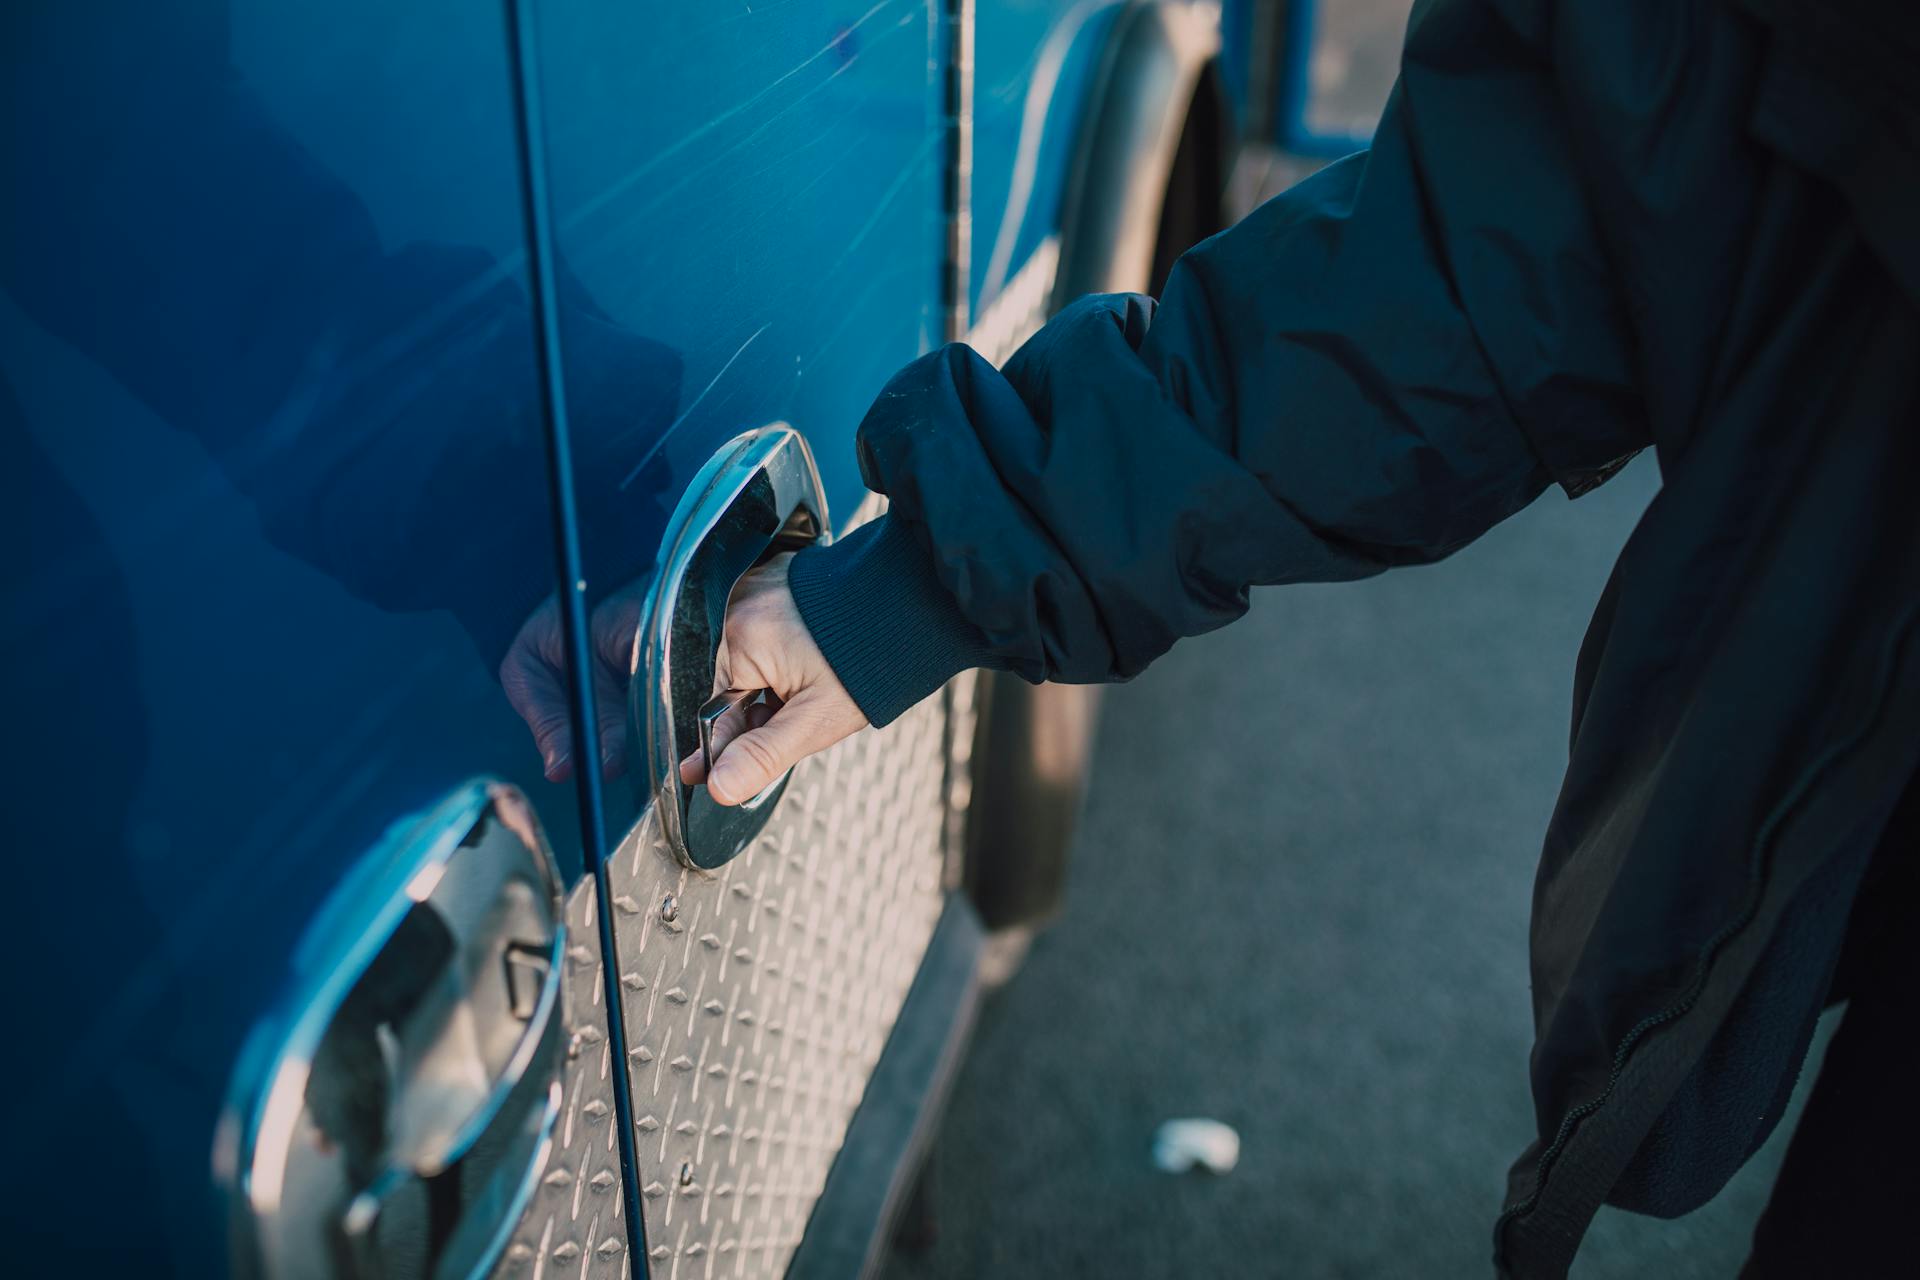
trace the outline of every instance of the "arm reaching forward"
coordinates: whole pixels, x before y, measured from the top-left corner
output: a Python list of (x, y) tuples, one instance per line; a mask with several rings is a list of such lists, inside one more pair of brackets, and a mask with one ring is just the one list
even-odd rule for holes
[[(947, 346), (907, 366), (881, 393), (859, 430), (862, 477), (891, 500), (890, 513), (832, 546), (802, 551), (786, 571), (794, 606), (832, 671), (867, 721), (883, 725), (965, 667), (993, 666), (1035, 681), (1102, 682), (1130, 678), (1177, 641), (1240, 617), (1254, 585), (1351, 579), (1448, 555), (1558, 482), (1577, 494), (1647, 441), (1632, 330), (1582, 166), (1582, 138), (1545, 36), (1475, 0), (1429, 5), (1410, 32), (1403, 70), (1371, 150), (1331, 165), (1183, 257), (1159, 302), (1132, 295), (1087, 297), (1068, 307), (997, 371), (965, 346)], [(769, 757), (768, 777), (792, 760)]]

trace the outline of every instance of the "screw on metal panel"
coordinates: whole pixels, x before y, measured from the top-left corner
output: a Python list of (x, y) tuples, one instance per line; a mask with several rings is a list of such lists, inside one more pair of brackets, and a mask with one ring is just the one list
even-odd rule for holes
[(667, 923), (673, 923), (678, 918), (678, 904), (673, 894), (670, 893), (664, 896), (660, 909), (661, 919)]
[(678, 1175), (679, 1185), (683, 1188), (691, 1186), (694, 1180), (694, 1169), (690, 1162), (683, 1162)]

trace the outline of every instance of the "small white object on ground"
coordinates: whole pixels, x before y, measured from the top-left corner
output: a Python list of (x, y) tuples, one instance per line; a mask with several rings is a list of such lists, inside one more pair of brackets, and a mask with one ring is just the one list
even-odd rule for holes
[(1185, 1173), (1199, 1165), (1218, 1176), (1231, 1172), (1237, 1164), (1240, 1151), (1240, 1139), (1236, 1131), (1224, 1123), (1204, 1118), (1170, 1119), (1157, 1129), (1153, 1152), (1154, 1163), (1162, 1170), (1171, 1173)]

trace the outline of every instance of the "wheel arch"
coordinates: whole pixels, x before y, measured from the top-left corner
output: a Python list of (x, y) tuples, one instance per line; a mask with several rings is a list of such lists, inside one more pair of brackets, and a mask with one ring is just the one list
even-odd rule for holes
[[(1190, 244), (1219, 229), (1227, 163), (1226, 109), (1217, 70), (1220, 41), (1217, 5), (1151, 1), (1126, 5), (1108, 34), (1083, 114), (1061, 210), (1058, 266), (1046, 306), (1050, 313), (1088, 292), (1142, 292), (1160, 285), (1173, 260)], [(965, 828), (964, 882), (984, 923), (999, 939), (989, 950), (989, 981), (1012, 972), (1035, 928), (1057, 914), (1064, 898), (1069, 852), (1084, 800), (1099, 703), (1099, 687), (1028, 683), (1006, 674), (982, 673), (975, 692), (977, 713), (969, 766), (972, 784)]]

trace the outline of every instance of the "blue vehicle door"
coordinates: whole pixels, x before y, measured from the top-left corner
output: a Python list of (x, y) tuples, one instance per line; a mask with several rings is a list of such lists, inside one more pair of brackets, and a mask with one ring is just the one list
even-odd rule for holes
[[(555, 586), (556, 542), (538, 376), (508, 30), (498, 11), (445, 0), (292, 7), (249, 0), (197, 0), (167, 5), (15, 5), (1, 19), (5, 225), (0, 241), (0, 439), (6, 518), (4, 662), (17, 1034), (5, 1093), (7, 1254), (18, 1274), (222, 1275), (231, 1221), (242, 1270), (289, 1274), (445, 1274), (495, 1255), (549, 1148), (572, 1150), (583, 1190), (540, 1219), (549, 1248), (625, 1250), (606, 1072), (580, 1047), (605, 1039), (573, 789), (552, 785), (496, 674), (504, 653)], [(603, 323), (595, 358), (641, 387), (675, 359), (663, 342)], [(565, 314), (602, 317), (590, 292), (570, 278), (560, 287)], [(590, 981), (558, 984), (562, 948)]]
[[(970, 187), (969, 317), (972, 327), (988, 324), (975, 343), (995, 358), (1011, 353), (1003, 328), (1022, 338), (1050, 308), (1059, 259), (1061, 219), (1087, 122), (1088, 107), (1123, 0), (995, 0), (976, 5), (973, 59), (972, 122), (973, 156)], [(1026, 302), (1029, 295), (1040, 298), (1038, 313)]]
[(788, 4), (639, 6), (607, 0), (543, 4), (536, 27), (547, 248), (617, 326), (673, 353), (650, 383), (608, 370), (602, 329), (563, 313), (554, 336), (578, 539), (575, 593), (592, 642), (599, 759), (580, 774), (594, 794), (589, 840), (601, 841), (624, 1017), (618, 1029), (648, 1260), (658, 1274), (783, 1274), (811, 1229), (837, 1156), (945, 909), (950, 699), (934, 698), (883, 732), (867, 731), (799, 767), (740, 813), (724, 813), (679, 780), (672, 764), (699, 744), (697, 714), (713, 688), (719, 620), (730, 585), (756, 559), (844, 531), (872, 513), (854, 464), (853, 429), (889, 374), (943, 338), (948, 127), (942, 95), (948, 32), (936, 8), (920, 0), (793, 0)]
[[(9, 527), (3, 676), (17, 725), (9, 770), (28, 1051), (7, 1094), (12, 1255), (104, 1273), (306, 1275), (632, 1274), (730, 1259), (734, 1274), (844, 1274), (895, 1200), (932, 1080), (955, 1047), (979, 934), (953, 893), (971, 699), (962, 686), (801, 766), (739, 813), (721, 813), (667, 765), (697, 745), (728, 588), (749, 564), (872, 517), (851, 452), (857, 421), (890, 372), (951, 334), (965, 280), (955, 250), (954, 12), (916, 0), (640, 7), (606, 0), (284, 7), (253, 0), (188, 0), (168, 6), (12, 6), (2, 20), (6, 221), (0, 252), (0, 425)], [(893, 1113), (860, 1108), (878, 1075)]]

